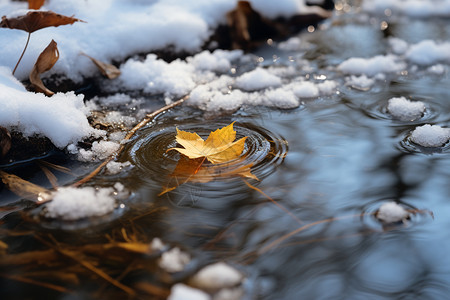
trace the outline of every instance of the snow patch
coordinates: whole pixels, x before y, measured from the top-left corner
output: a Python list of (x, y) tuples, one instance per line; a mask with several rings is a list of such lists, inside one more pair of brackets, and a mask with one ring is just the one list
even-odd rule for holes
[(186, 285), (182, 283), (178, 283), (171, 287), (171, 293), (167, 299), (168, 300), (210, 300), (211, 298), (208, 294), (198, 289), (193, 288)]
[(409, 100), (404, 97), (397, 97), (389, 99), (387, 109), (388, 111), (393, 117), (402, 121), (413, 121), (421, 117), (425, 111), (425, 106), (423, 102), (419, 101), (413, 101), (415, 102)]
[(129, 161), (125, 162), (121, 162), (111, 161), (106, 165), (106, 169), (109, 174), (117, 174), (123, 169), (132, 165)]
[(26, 137), (37, 135), (48, 137), (54, 145), (61, 149), (72, 143), (74, 143), (91, 136), (100, 136), (106, 133), (103, 131), (97, 130), (91, 127), (88, 122), (87, 117), (90, 113), (83, 101), (83, 95), (77, 95), (73, 92), (63, 93), (57, 93), (50, 98), (40, 93), (27, 92), (23, 86), (12, 76), (8, 68), (0, 68), (0, 125), (12, 130), (18, 130)]
[(365, 75), (357, 76), (353, 75), (348, 78), (346, 78), (346, 85), (350, 86), (353, 88), (363, 90), (367, 90), (371, 88), (375, 83), (375, 79), (369, 78)]
[(238, 271), (234, 268), (223, 262), (219, 262), (214, 264), (206, 266), (193, 276), (189, 282), (194, 286), (202, 289), (209, 290), (216, 290), (233, 287), (241, 284), (244, 277), (242, 273)]
[(168, 251), (163, 253), (159, 261), (159, 266), (168, 272), (173, 273), (182, 271), (186, 265), (190, 262), (190, 255), (182, 251), (177, 247), (175, 247)]
[(268, 88), (273, 87), (278, 87), (282, 85), (281, 79), (277, 76), (272, 74), (268, 71), (258, 66), (255, 70), (245, 73), (236, 79), (236, 86), (241, 89), (247, 91), (254, 91)]
[(80, 188), (70, 187), (62, 187), (53, 193), (53, 200), (46, 205), (45, 216), (49, 218), (58, 218), (71, 221), (91, 217), (96, 217), (105, 215), (113, 211), (115, 207), (114, 188), (104, 188), (84, 187)]
[(406, 63), (399, 61), (398, 57), (394, 55), (379, 55), (371, 58), (352, 58), (348, 59), (343, 62), (338, 66), (338, 70), (342, 71), (343, 73), (356, 75), (360, 75), (364, 74), (368, 76), (372, 77), (380, 73), (387, 73), (398, 72), (406, 68)]
[(405, 54), (408, 60), (419, 65), (430, 65), (435, 64), (439, 62), (450, 62), (450, 42), (447, 42), (439, 44), (434, 41), (430, 40), (425, 40), (410, 46), (409, 50)]
[(425, 147), (441, 147), (449, 141), (450, 137), (450, 129), (446, 128), (442, 128), (441, 126), (435, 125), (426, 124), (416, 128), (411, 134), (411, 140), (415, 143)]
[(380, 220), (385, 223), (394, 223), (399, 222), (408, 218), (409, 217), (409, 213), (401, 206), (395, 202), (391, 201), (393, 202), (389, 202), (382, 204), (377, 212), (376, 217)]

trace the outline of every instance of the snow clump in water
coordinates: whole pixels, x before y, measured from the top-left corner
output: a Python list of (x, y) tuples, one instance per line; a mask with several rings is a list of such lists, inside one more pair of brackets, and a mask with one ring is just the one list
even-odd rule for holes
[(412, 121), (417, 119), (421, 117), (425, 111), (425, 106), (423, 102), (419, 101), (414, 102), (409, 100), (404, 97), (394, 97), (389, 100), (387, 108), (388, 111), (393, 117), (402, 121)]
[(168, 300), (210, 300), (211, 298), (208, 294), (198, 289), (193, 288), (186, 285), (182, 283), (176, 283), (171, 289), (171, 293), (167, 299)]
[(70, 187), (62, 187), (53, 193), (53, 200), (46, 205), (45, 217), (52, 218), (58, 218), (70, 221), (91, 217), (96, 217), (105, 215), (113, 211), (116, 205), (114, 194), (117, 191), (113, 188), (104, 188), (84, 187), (80, 188)]
[(227, 264), (223, 262), (219, 262), (214, 264), (206, 266), (197, 273), (189, 282), (194, 286), (202, 289), (214, 291), (221, 289), (226, 288), (234, 287), (242, 283), (242, 281), (244, 278), (243, 274)]
[(415, 143), (422, 146), (427, 147), (441, 147), (449, 141), (450, 137), (450, 129), (446, 128), (442, 128), (441, 126), (435, 125), (426, 124), (417, 128), (412, 132), (411, 136), (411, 140)]
[(393, 202), (388, 202), (381, 205), (376, 215), (376, 217), (380, 220), (385, 223), (394, 223), (399, 222), (408, 218), (409, 216), (409, 212), (404, 209), (406, 208), (404, 208), (395, 202), (391, 201)]

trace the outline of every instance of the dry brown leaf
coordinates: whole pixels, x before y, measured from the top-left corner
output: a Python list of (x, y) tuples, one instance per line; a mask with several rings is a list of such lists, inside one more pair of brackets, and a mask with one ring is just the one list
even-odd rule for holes
[(109, 79), (114, 79), (118, 77), (121, 73), (121, 71), (116, 67), (114, 65), (105, 63), (90, 56), (84, 53), (80, 53), (83, 55), (89, 58), (95, 64), (102, 74), (104, 76), (108, 78)]
[(0, 28), (6, 28), (23, 30), (29, 33), (48, 27), (56, 27), (61, 25), (65, 25), (72, 24), (76, 22), (85, 22), (79, 19), (58, 14), (51, 11), (31, 11), (26, 14), (18, 17), (8, 18), (5, 16), (2, 17), (2, 21), (0, 23)]
[(8, 189), (14, 193), (24, 198), (29, 200), (36, 201), (48, 200), (50, 193), (48, 189), (42, 187), (25, 180), (15, 175), (9, 174), (5, 172), (0, 170), (0, 177)]
[(9, 151), (11, 147), (11, 136), (9, 132), (6, 128), (0, 126), (0, 159), (6, 156), (6, 155)]
[(39, 56), (30, 74), (29, 78), (34, 88), (37, 92), (41, 92), (48, 96), (52, 96), (54, 93), (45, 87), (40, 77), (41, 74), (51, 69), (59, 58), (59, 52), (57, 46), (57, 44), (53, 39), (50, 43)]
[(17, 62), (12, 73), (14, 75), (17, 68), (27, 48), (30, 38), (31, 33), (38, 30), (48, 27), (57, 27), (61, 25), (65, 25), (72, 24), (76, 22), (84, 22), (82, 20), (58, 14), (51, 11), (29, 11), (26, 15), (10, 18), (3, 16), (0, 24), (0, 28), (18, 29), (28, 32), (28, 37), (24, 49)]
[(28, 0), (28, 8), (31, 9), (36, 9), (36, 10), (40, 9), (43, 5), (45, 1), (46, 0)]

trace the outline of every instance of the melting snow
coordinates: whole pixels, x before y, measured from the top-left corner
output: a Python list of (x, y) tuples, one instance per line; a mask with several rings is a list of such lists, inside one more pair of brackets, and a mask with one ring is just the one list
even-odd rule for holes
[(246, 91), (252, 91), (259, 90), (272, 87), (277, 87), (282, 85), (281, 79), (277, 76), (272, 74), (267, 70), (259, 67), (254, 70), (246, 73), (245, 73), (236, 79), (236, 85), (237, 87)]
[(172, 272), (170, 273), (182, 271), (186, 265), (190, 262), (190, 255), (182, 251), (177, 247), (175, 247), (168, 251), (163, 253), (159, 261), (159, 266), (168, 272)]
[(426, 124), (416, 128), (411, 134), (411, 140), (415, 143), (425, 147), (438, 147), (442, 146), (448, 142), (450, 138), (450, 129), (441, 127), (437, 125)]
[(338, 67), (339, 70), (347, 74), (360, 75), (364, 74), (371, 77), (376, 75), (380, 73), (393, 72), (398, 72), (404, 69), (407, 65), (403, 62), (399, 61), (398, 57), (394, 55), (380, 55), (370, 58), (351, 58), (341, 63)]
[(211, 265), (209, 265), (203, 268), (196, 274), (191, 278), (190, 283), (194, 286), (207, 290), (216, 290), (226, 288), (233, 287), (240, 284), (244, 278), (243, 274), (227, 264), (223, 262), (219, 262)]
[(419, 101), (414, 102), (409, 100), (404, 97), (397, 97), (389, 99), (387, 109), (392, 116), (397, 119), (404, 121), (412, 121), (421, 117), (425, 111), (425, 106), (423, 102)]
[(182, 283), (178, 283), (171, 287), (171, 293), (167, 299), (168, 300), (210, 300), (211, 298), (208, 294), (198, 289), (193, 288), (186, 285)]
[(388, 202), (381, 205), (376, 215), (379, 220), (386, 223), (395, 223), (404, 220), (409, 217), (409, 213), (401, 206), (395, 202)]
[(62, 187), (53, 193), (53, 200), (46, 205), (45, 216), (51, 218), (60, 218), (64, 220), (74, 220), (91, 217), (103, 216), (113, 211), (115, 207), (114, 188), (104, 188), (84, 187), (80, 188), (70, 187)]

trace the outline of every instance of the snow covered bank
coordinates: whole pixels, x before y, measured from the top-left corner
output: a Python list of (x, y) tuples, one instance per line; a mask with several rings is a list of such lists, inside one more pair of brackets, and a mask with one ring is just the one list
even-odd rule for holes
[[(62, 0), (58, 1), (46, 1), (41, 10), (50, 10), (63, 15), (73, 16), (86, 22), (66, 26), (46, 28), (32, 33), (30, 44), (16, 75), (21, 79), (26, 79), (38, 55), (48, 44), (53, 39), (57, 42), (61, 55), (60, 59), (51, 72), (65, 75), (72, 80), (81, 81), (83, 76), (91, 76), (96, 71), (94, 66), (86, 57), (79, 55), (81, 51), (100, 60), (109, 62), (113, 60), (120, 61), (129, 56), (138, 53), (145, 53), (170, 47), (177, 51), (198, 52), (213, 33), (217, 25), (226, 23), (226, 13), (236, 8), (237, 0), (213, 0), (179, 1), (175, 0), (145, 1), (108, 0), (99, 2), (94, 0)], [(253, 0), (251, 2), (255, 10), (270, 18), (281, 16), (287, 17), (311, 11), (311, 7), (305, 5), (304, 1), (294, 0), (271, 1)], [(1, 28), (0, 44), (4, 45), (0, 59), (0, 65), (13, 68), (22, 50), (26, 40), (26, 32)], [(8, 17), (25, 13), (27, 6), (26, 2), (16, 2), (5, 0), (0, 2), (0, 16), (6, 15)]]
[(83, 95), (76, 95), (72, 92), (66, 93), (59, 93), (51, 97), (47, 97), (43, 94), (27, 92), (22, 84), (13, 77), (9, 68), (4, 67), (0, 67), (0, 126), (18, 130), (26, 137), (34, 135), (42, 135), (48, 137), (56, 147), (63, 148), (69, 144), (90, 136), (102, 136), (104, 132), (92, 128), (88, 122), (87, 117), (90, 113), (88, 108), (83, 104)]

